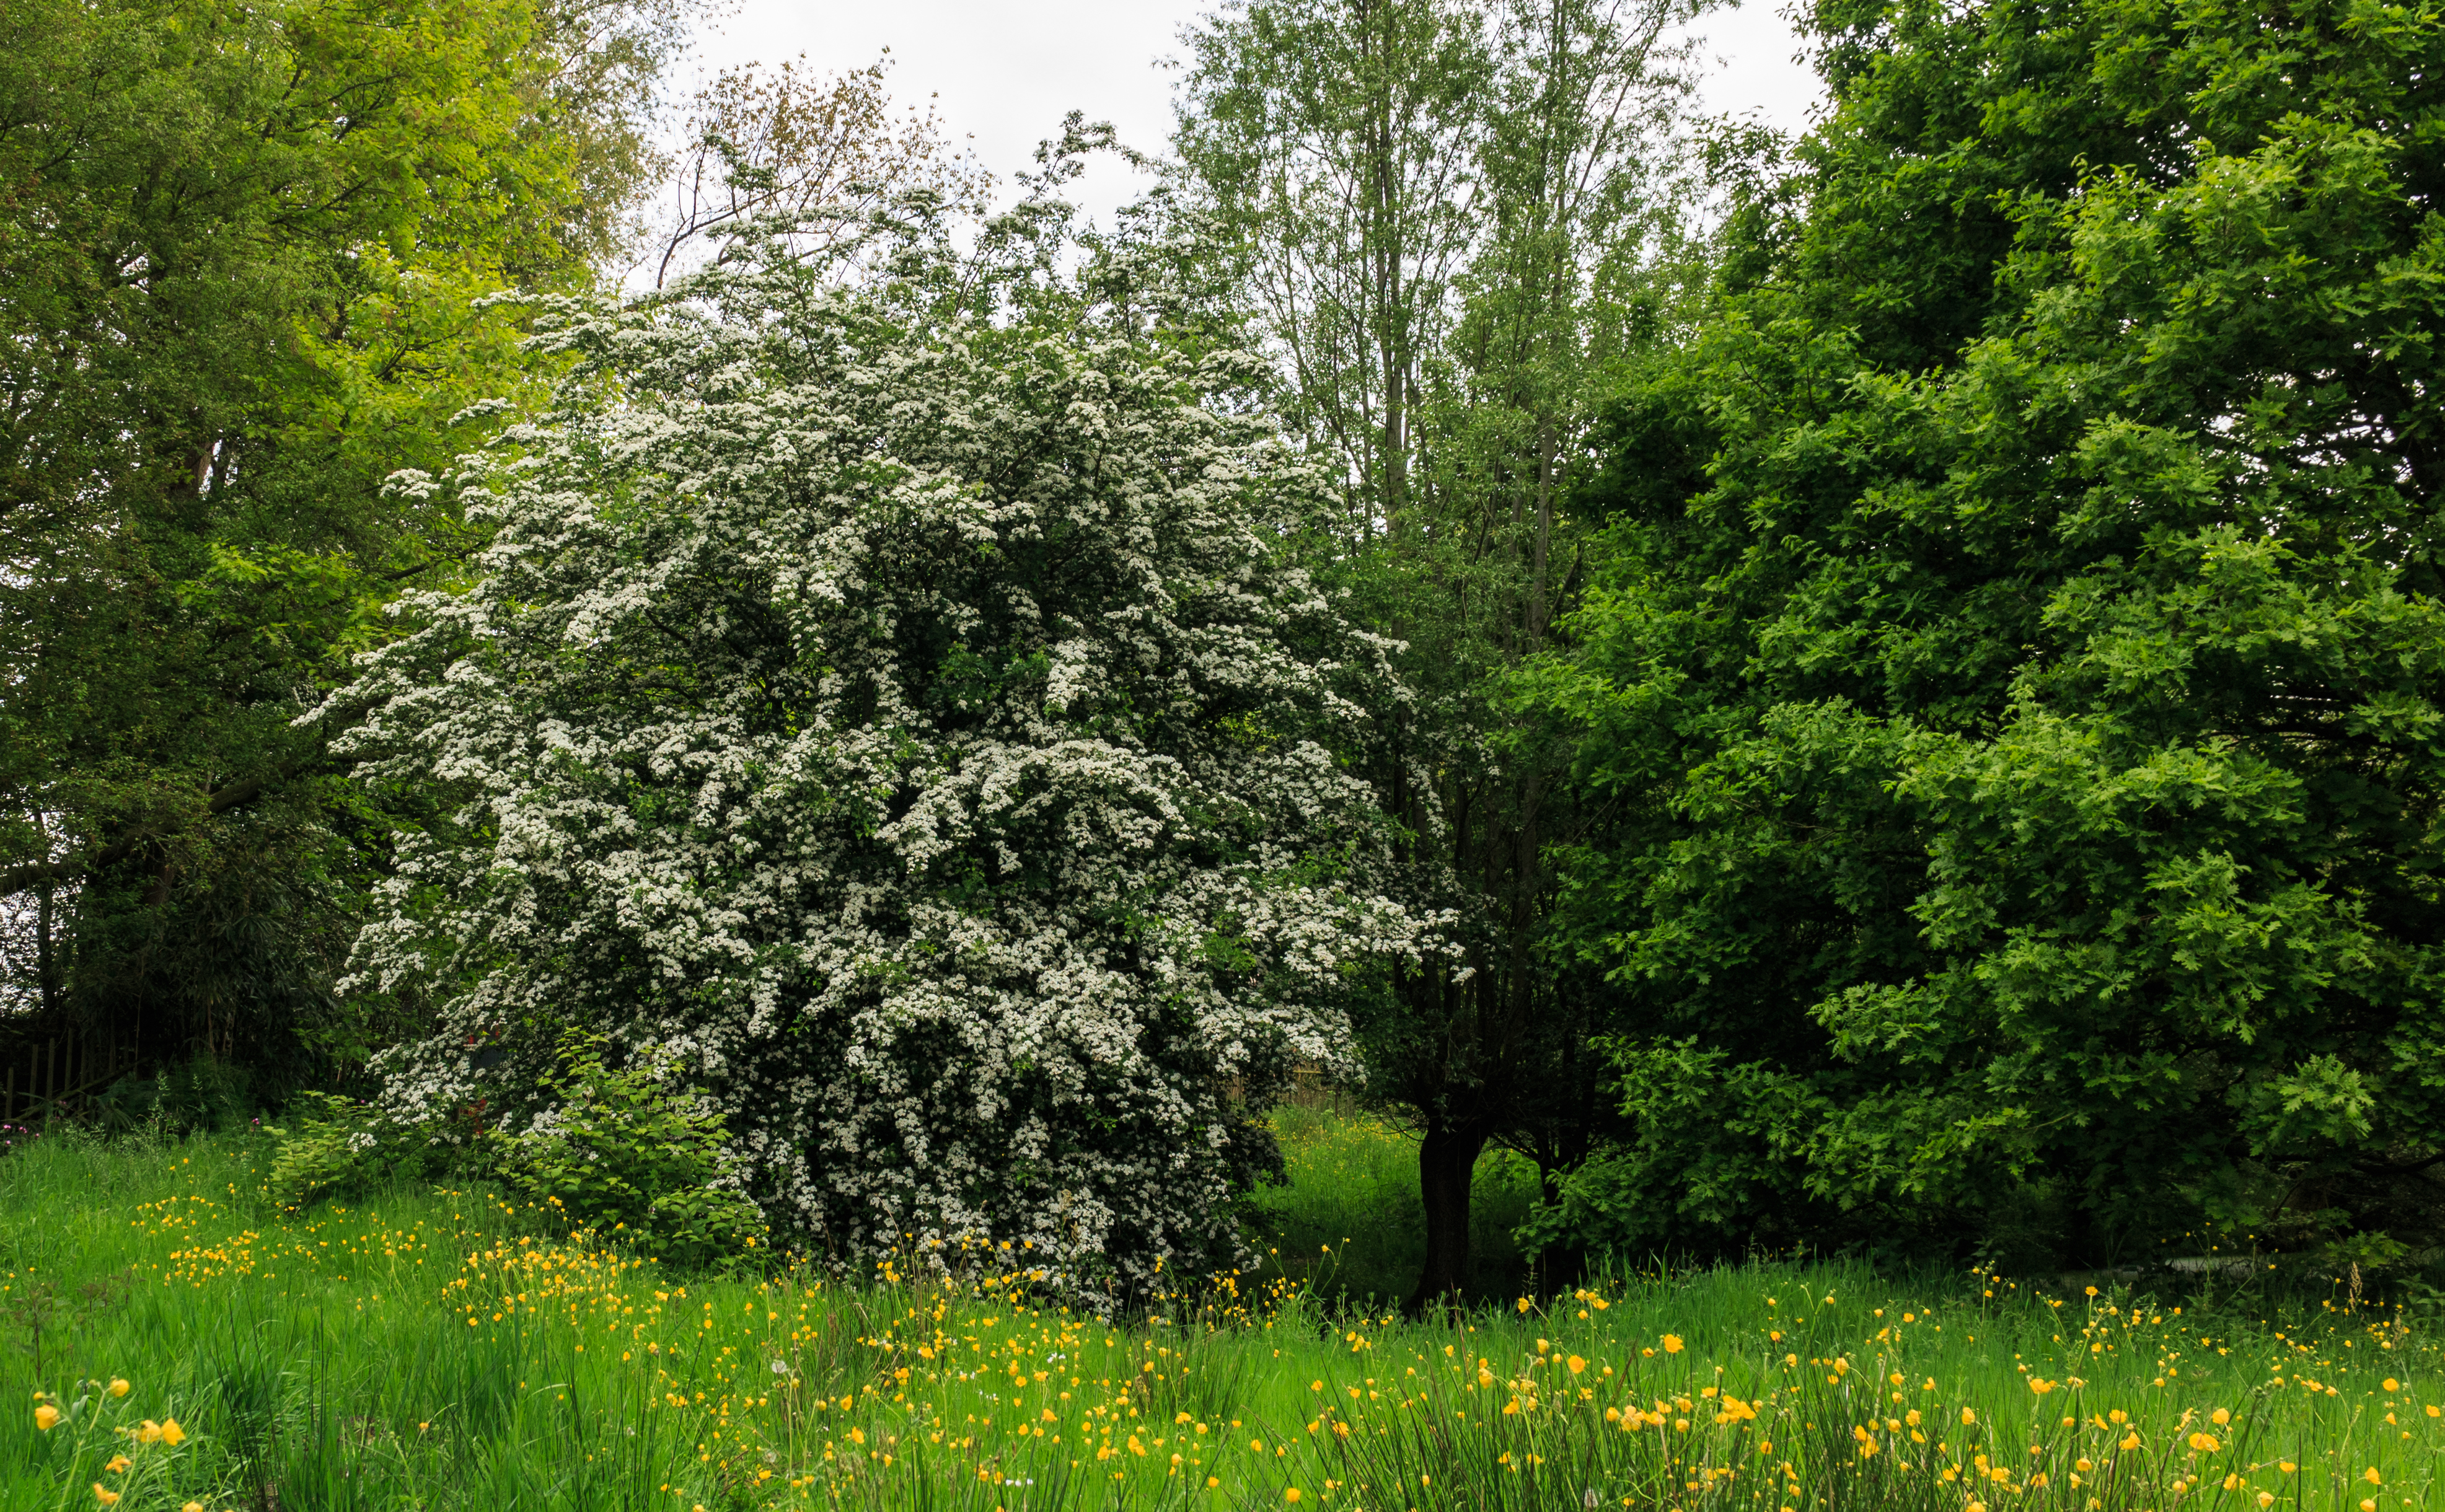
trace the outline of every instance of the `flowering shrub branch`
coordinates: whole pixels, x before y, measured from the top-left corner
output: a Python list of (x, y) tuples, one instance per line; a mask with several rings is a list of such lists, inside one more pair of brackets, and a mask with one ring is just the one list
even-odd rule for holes
[[(1002, 1248), (1073, 1285), (1136, 1290), (1162, 1261), (1220, 1266), (1240, 1257), (1233, 1199), (1278, 1159), (1255, 1113), (1293, 1062), (1348, 1063), (1347, 1005), (1375, 961), (1433, 952), (1436, 928), (1388, 895), (1390, 828), (1343, 758), (1399, 693), (1383, 642), (1354, 630), (1292, 557), (1328, 491), (1240, 410), (1253, 359), (1149, 333), (1144, 318), (1080, 297), (999, 323), (903, 291), (848, 291), (778, 256), (719, 266), (664, 297), (609, 310), (564, 307), (548, 340), (577, 358), (559, 407), (463, 477), (398, 486), (456, 490), (495, 536), (465, 590), (411, 596), (412, 633), (373, 654), (341, 706), (364, 716), (343, 742), (370, 782), (438, 782), (458, 796), (446, 821), (406, 837), (357, 950), (350, 990), (419, 995), (439, 1005), (437, 1032), (383, 1060), (394, 1114), (426, 1124), (482, 1100), (512, 1120), (544, 1111), (551, 1049), (571, 1026), (675, 1067), (730, 1126), (746, 1187), (779, 1230), (833, 1258)], [(1135, 287), (1129, 309), (1164, 308)]]

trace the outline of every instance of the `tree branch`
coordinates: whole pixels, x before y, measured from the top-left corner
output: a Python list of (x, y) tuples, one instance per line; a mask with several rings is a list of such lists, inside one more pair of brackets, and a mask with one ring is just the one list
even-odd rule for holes
[[(170, 832), (143, 826), (109, 845), (47, 862), (29, 863), (0, 872), (0, 898), (8, 898), (45, 882), (61, 883), (110, 867), (131, 855), (145, 843)], [(271, 779), (260, 775), (233, 783), (208, 796), (205, 806), (206, 815), (222, 813), (252, 802), (262, 794)]]

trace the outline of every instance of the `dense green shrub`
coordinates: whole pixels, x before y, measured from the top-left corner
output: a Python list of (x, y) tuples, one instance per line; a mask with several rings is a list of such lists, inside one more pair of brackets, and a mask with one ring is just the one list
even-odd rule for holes
[(320, 1092), (297, 1092), (291, 1109), (302, 1115), (290, 1126), (266, 1125), (277, 1146), (269, 1169), (268, 1190), (282, 1209), (296, 1210), (327, 1197), (355, 1194), (384, 1179), (425, 1175), (442, 1167), (448, 1151), (428, 1129), (403, 1125), (384, 1114), (380, 1107)]
[(257, 1111), (252, 1075), (245, 1067), (199, 1055), (180, 1064), (163, 1067), (151, 1076), (126, 1076), (107, 1087), (94, 1100), (94, 1115), (104, 1132), (120, 1133), (148, 1129), (171, 1138), (196, 1132), (234, 1130), (248, 1126)]
[(560, 1209), (578, 1225), (596, 1229), (678, 1264), (734, 1264), (765, 1242), (762, 1212), (737, 1185), (723, 1150), (728, 1137), (719, 1115), (702, 1097), (669, 1084), (670, 1063), (646, 1057), (614, 1068), (606, 1036), (571, 1032), (560, 1040), (560, 1068), (544, 1080), (554, 1106), (520, 1132), (495, 1136), (498, 1175), (517, 1191)]

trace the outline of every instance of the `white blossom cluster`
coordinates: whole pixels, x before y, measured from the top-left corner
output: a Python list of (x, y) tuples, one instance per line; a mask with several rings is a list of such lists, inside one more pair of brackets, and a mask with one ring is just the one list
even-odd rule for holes
[(1143, 1288), (1156, 1273), (1239, 1260), (1232, 1197), (1276, 1156), (1252, 1109), (1293, 1061), (1347, 1062), (1346, 1001), (1371, 962), (1434, 950), (1435, 927), (1385, 896), (1386, 823), (1343, 759), (1398, 691), (1382, 644), (1350, 627), (1285, 550), (1318, 497), (1315, 480), (1212, 396), (1248, 374), (1243, 356), (1185, 357), (1128, 332), (919, 324), (862, 294), (740, 278), (693, 301), (569, 314), (557, 341), (580, 363), (552, 416), (513, 432), (467, 496), (496, 532), (466, 590), (410, 599), (411, 634), (366, 659), (346, 742), (366, 780), (440, 784), (456, 810), (403, 844), (358, 949), (350, 989), (420, 995), (439, 1014), (433, 1036), (386, 1058), (393, 1113), (431, 1120), (475, 1102), (525, 1118), (555, 1033), (582, 1023), (637, 1053), (671, 1054), (727, 1116), (746, 1185), (781, 1231), (835, 1259), (1002, 1247), (1082, 1288)]

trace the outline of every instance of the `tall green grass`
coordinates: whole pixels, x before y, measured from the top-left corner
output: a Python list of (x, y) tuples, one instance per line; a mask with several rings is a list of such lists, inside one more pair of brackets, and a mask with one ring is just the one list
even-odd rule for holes
[[(795, 1270), (725, 1280), (682, 1276), (577, 1241), (481, 1190), (400, 1189), (284, 1219), (262, 1204), (259, 1142), (214, 1138), (168, 1148), (55, 1139), (0, 1160), (0, 1293), (12, 1344), (1, 1368), (0, 1508), (88, 1507), (116, 1493), (119, 1509), (669, 1509), (826, 1506), (944, 1509), (1568, 1508), (2245, 1509), (2267, 1504), (2348, 1512), (2430, 1505), (2445, 1444), (2445, 1363), (2418, 1328), (2338, 1302), (2285, 1303), (2254, 1291), (2042, 1296), (2008, 1279), (1778, 1263), (1607, 1278), (1526, 1311), (1515, 1300), (1455, 1321), (1401, 1322), (1364, 1301), (1406, 1282), (1397, 1240), (1346, 1215), (1399, 1219), (1398, 1137), (1351, 1123), (1290, 1128), (1294, 1179), (1275, 1212), (1284, 1251), (1332, 1228), (1345, 1305), (1282, 1276), (1205, 1279), (1146, 1316), (1106, 1320), (1016, 1286), (1000, 1257), (953, 1257), (963, 1280), (896, 1263), (854, 1281)], [(38, 1428), (35, 1391), (64, 1419)]]

